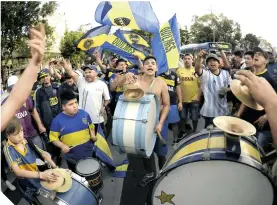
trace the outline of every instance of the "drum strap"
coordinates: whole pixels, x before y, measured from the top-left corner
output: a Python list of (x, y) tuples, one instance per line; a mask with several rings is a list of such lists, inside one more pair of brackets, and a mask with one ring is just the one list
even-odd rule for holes
[(148, 91), (150, 93), (152, 93), (152, 89), (155, 83), (155, 78), (154, 78), (151, 83)]

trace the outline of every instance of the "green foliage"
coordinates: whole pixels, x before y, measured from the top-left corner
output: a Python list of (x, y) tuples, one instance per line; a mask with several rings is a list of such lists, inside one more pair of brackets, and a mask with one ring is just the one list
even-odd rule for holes
[(191, 41), (194, 43), (211, 42), (215, 41), (216, 42), (224, 42), (232, 44), (233, 48), (236, 46), (241, 39), (241, 32), (240, 25), (237, 23), (221, 14), (218, 16), (214, 14), (205, 14), (207, 15), (199, 16), (194, 16), (193, 21), (190, 32), (191, 36)]
[(28, 38), (28, 31), (30, 26), (34, 26), (41, 22), (45, 24), (47, 43), (47, 47), (48, 51), (51, 47), (53, 42), (53, 33), (54, 29), (48, 25), (46, 17), (53, 14), (57, 7), (57, 2), (49, 2), (42, 4), (42, 2), (36, 1), (2, 1), (1, 4), (1, 33), (2, 31), (1, 40), (1, 59), (8, 55), (8, 58), (12, 58), (13, 51), (17, 51), (19, 53), (24, 53), (26, 56), (27, 48), (26, 41)]
[(85, 53), (76, 48), (75, 42), (79, 40), (82, 36), (85, 33), (78, 31), (72, 31), (70, 32), (66, 31), (61, 41), (60, 48), (61, 53), (64, 58), (70, 58), (72, 64), (73, 63), (78, 64), (84, 59), (85, 55)]
[(184, 28), (180, 28), (180, 35), (181, 41), (181, 45), (186, 45), (190, 43), (190, 40), (191, 36), (189, 31), (186, 25)]
[(240, 48), (246, 50), (244, 51), (251, 50), (254, 48), (254, 47), (259, 45), (260, 41), (257, 36), (251, 33), (247, 33), (249, 34), (246, 34), (244, 38), (242, 38), (239, 44), (239, 46)]

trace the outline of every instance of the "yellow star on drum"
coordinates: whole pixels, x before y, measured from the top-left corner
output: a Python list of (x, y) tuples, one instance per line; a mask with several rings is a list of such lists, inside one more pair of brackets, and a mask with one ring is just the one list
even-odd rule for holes
[(174, 205), (175, 205), (174, 201), (173, 203), (172, 200), (175, 196), (175, 194), (167, 194), (163, 191), (161, 191), (161, 195), (159, 196), (154, 196), (159, 199), (160, 199), (161, 203), (161, 204), (165, 204), (166, 202), (171, 204)]

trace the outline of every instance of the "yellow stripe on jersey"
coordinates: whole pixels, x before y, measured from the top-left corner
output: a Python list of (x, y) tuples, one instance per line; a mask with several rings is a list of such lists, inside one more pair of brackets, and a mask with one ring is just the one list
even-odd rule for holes
[(74, 146), (86, 143), (87, 142), (90, 140), (90, 136), (89, 129), (84, 129), (86, 130), (83, 130), (64, 135), (60, 138), (60, 141), (68, 146)]
[(49, 141), (52, 142), (58, 140), (59, 140), (60, 134), (60, 132), (58, 132), (50, 131), (49, 137)]
[(37, 167), (36, 163), (31, 163), (33, 164), (23, 164), (19, 166), (19, 168), (24, 170), (31, 171), (38, 171), (38, 167)]

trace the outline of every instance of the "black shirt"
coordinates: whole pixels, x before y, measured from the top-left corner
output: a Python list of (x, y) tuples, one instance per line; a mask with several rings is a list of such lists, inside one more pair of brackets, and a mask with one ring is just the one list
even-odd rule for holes
[(169, 74), (165, 73), (160, 74), (159, 77), (163, 79), (165, 82), (167, 84), (170, 98), (170, 103), (171, 105), (175, 105), (177, 104), (177, 100), (176, 87), (181, 84), (180, 83), (179, 78), (175, 72), (171, 71), (170, 72)]
[[(242, 119), (247, 121), (251, 123), (252, 124), (260, 117), (266, 114), (264, 110), (261, 111), (255, 110), (251, 108), (247, 107), (243, 114), (242, 115)], [(266, 79), (268, 81), (275, 91), (276, 93), (277, 91), (277, 82), (275, 81), (273, 76), (266, 70), (260, 74), (255, 74), (259, 77), (262, 77)], [(263, 130), (270, 130), (269, 123), (267, 122), (262, 129)], [(268, 96), (269, 98), (271, 97), (269, 96)], [(257, 127), (256, 127), (257, 129), (259, 128)]]

